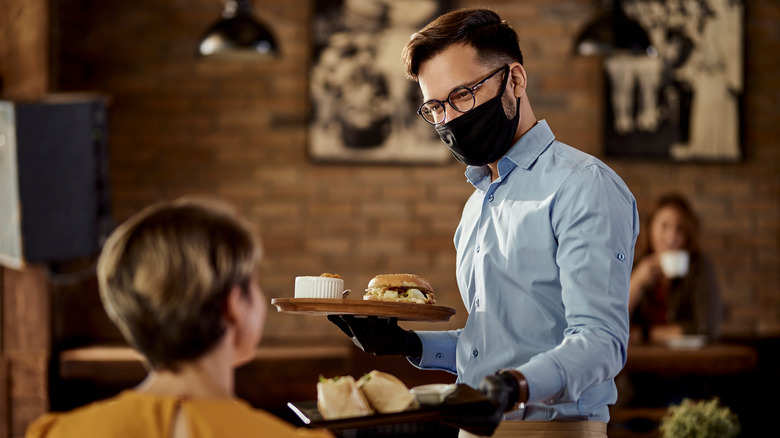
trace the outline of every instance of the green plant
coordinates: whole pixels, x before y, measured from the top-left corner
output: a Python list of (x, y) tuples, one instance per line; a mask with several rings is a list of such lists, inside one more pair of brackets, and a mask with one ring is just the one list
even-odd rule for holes
[(670, 406), (661, 421), (659, 430), (661, 438), (733, 438), (739, 435), (741, 428), (738, 418), (727, 406), (721, 406), (718, 398), (714, 398), (708, 401), (697, 401), (689, 399), (684, 399), (681, 404)]

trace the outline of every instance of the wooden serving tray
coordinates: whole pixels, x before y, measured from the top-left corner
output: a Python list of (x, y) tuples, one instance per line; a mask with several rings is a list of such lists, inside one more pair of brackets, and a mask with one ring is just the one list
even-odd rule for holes
[(399, 320), (410, 321), (447, 321), (457, 312), (453, 308), (429, 304), (403, 303), (369, 300), (344, 299), (304, 298), (273, 298), (270, 303), (277, 307), (278, 312), (317, 315), (340, 315), (373, 316), (388, 318), (394, 317)]

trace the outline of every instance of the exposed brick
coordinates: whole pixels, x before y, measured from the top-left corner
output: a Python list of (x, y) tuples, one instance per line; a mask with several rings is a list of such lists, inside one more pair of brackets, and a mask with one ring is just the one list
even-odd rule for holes
[(409, 246), (407, 242), (396, 238), (374, 237), (367, 240), (358, 242), (357, 254), (372, 254), (381, 256), (385, 255), (396, 256), (403, 256), (409, 253)]
[(383, 265), (384, 273), (413, 273), (425, 277), (432, 285), (436, 291), (436, 283), (434, 275), (436, 273), (430, 269), (430, 258), (427, 254), (413, 251), (406, 254), (395, 256), (389, 256), (384, 258)]
[(408, 218), (410, 210), (408, 205), (403, 202), (396, 202), (388, 203), (377, 200), (378, 201), (368, 201), (361, 204), (358, 209), (360, 215), (367, 218), (395, 218), (399, 219)]
[(427, 251), (434, 252), (453, 248), (452, 238), (448, 236), (430, 236), (428, 237), (422, 237), (414, 239), (412, 243), (412, 249), (418, 251)]
[[(153, 201), (191, 192), (221, 196), (244, 211), (268, 243), (261, 282), (269, 294), (291, 294), (293, 276), (336, 269), (360, 289), (376, 273), (388, 269), (421, 270), (446, 286), (440, 297), (449, 304), (461, 306), (454, 279), (455, 259), (452, 237), (464, 203), (473, 190), (463, 176), (464, 166), (453, 159), (442, 166), (416, 166), (313, 163), (308, 154), (309, 83), (312, 1), (254, 0), (255, 11), (280, 37), (282, 55), (276, 62), (225, 62), (193, 57), (197, 36), (220, 15), (221, 5), (210, 0), (183, 2), (59, 2), (61, 35), (54, 61), (59, 77), (51, 79), (62, 90), (98, 89), (112, 96), (110, 123), (112, 206), (119, 221)], [(703, 246), (721, 267), (726, 301), (731, 311), (723, 329), (732, 333), (762, 334), (776, 332), (777, 312), (754, 312), (755, 299), (768, 303), (780, 301), (777, 275), (780, 250), (780, 80), (777, 74), (780, 57), (780, 5), (772, 0), (752, 0), (746, 10), (744, 124), (745, 160), (734, 164), (657, 162), (603, 158), (604, 104), (604, 72), (600, 58), (575, 57), (570, 51), (577, 31), (596, 14), (597, 2), (564, 0), (492, 1), (462, 0), (454, 6), (492, 6), (519, 32), (529, 79), (528, 96), (538, 118), (547, 120), (559, 140), (605, 159), (628, 184), (644, 217), (657, 195), (675, 190), (690, 198), (702, 220)], [(283, 336), (289, 330), (315, 336), (320, 326), (310, 318), (274, 314), (265, 337)], [(465, 322), (465, 310), (459, 313), (453, 322)]]
[(412, 236), (418, 236), (426, 231), (422, 225), (422, 224), (410, 221), (389, 219), (381, 219), (376, 221), (376, 231), (377, 235), (384, 236), (392, 235), (393, 236), (403, 236), (404, 238), (408, 238)]
[(351, 253), (351, 246), (349, 240), (344, 238), (332, 237), (325, 237), (313, 236), (306, 239), (305, 246), (306, 251), (316, 254), (321, 254), (335, 256)]

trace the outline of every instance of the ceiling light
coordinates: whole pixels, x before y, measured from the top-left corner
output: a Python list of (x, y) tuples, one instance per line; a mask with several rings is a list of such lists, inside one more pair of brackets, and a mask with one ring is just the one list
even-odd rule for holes
[(598, 15), (589, 23), (585, 27), (576, 39), (575, 46), (575, 53), (582, 55), (606, 55), (620, 52), (638, 55), (648, 55), (654, 52), (648, 36), (644, 29), (635, 21), (626, 15), (621, 6), (620, 1), (602, 0)]
[(250, 0), (227, 0), (221, 19), (212, 25), (201, 39), (198, 48), (198, 54), (204, 56), (226, 58), (274, 58), (279, 54), (274, 37), (266, 27), (252, 16)]

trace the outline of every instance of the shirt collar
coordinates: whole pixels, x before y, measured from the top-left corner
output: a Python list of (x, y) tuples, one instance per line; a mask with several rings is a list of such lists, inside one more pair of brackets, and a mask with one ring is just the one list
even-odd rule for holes
[[(518, 166), (528, 170), (545, 149), (552, 143), (555, 137), (545, 120), (539, 120), (538, 123), (525, 133), (499, 161), (498, 168), (500, 177), (503, 178), (516, 167)], [(481, 182), (488, 178), (487, 185), (489, 185), (491, 172), (487, 165), (482, 166), (468, 166), (465, 173), (466, 177), (471, 184), (480, 189)]]

